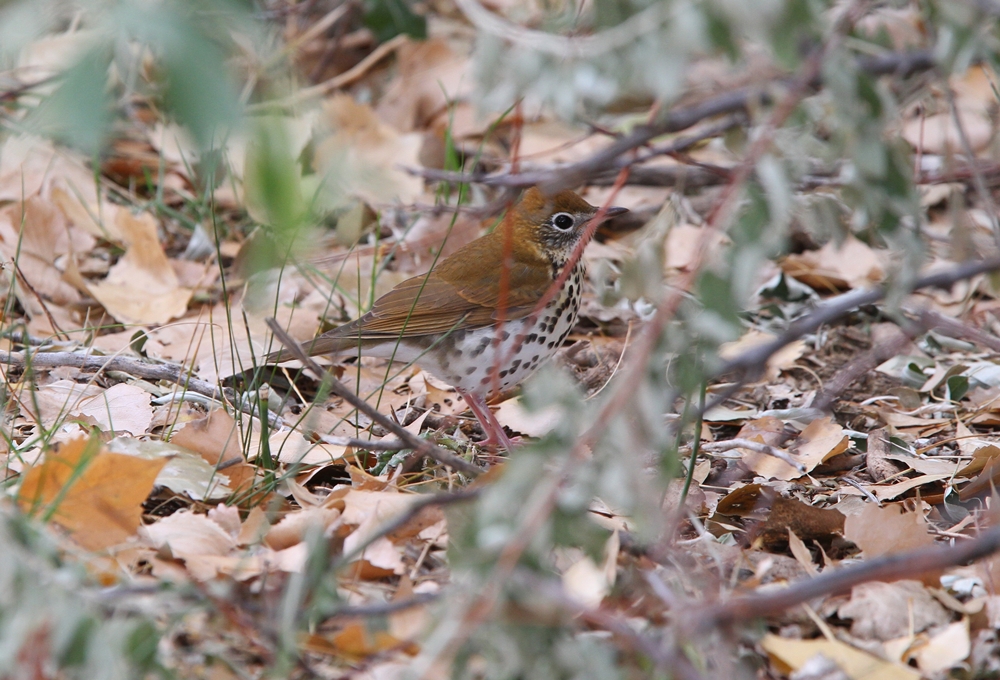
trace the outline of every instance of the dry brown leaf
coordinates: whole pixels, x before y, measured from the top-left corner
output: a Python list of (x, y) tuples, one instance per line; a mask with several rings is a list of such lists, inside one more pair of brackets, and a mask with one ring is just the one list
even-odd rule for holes
[(786, 498), (777, 494), (773, 500), (765, 523), (760, 527), (759, 534), (766, 546), (783, 545), (787, 539), (787, 531), (792, 531), (803, 540), (828, 539), (832, 536), (843, 533), (845, 520), (844, 515), (838, 510), (830, 508), (819, 508), (804, 503), (794, 498)]
[(738, 487), (719, 500), (715, 510), (719, 513), (728, 516), (747, 517), (770, 506), (777, 493), (774, 489), (755, 483)]
[(119, 205), (106, 201), (84, 203), (76, 192), (67, 191), (61, 187), (54, 187), (51, 192), (53, 202), (62, 212), (70, 222), (92, 236), (101, 238), (120, 243), (124, 241), (124, 236), (116, 220), (118, 212), (125, 209)]
[(212, 411), (202, 419), (189, 422), (182, 428), (174, 431), (171, 437), (171, 443), (184, 447), (199, 454), (211, 465), (215, 466), (237, 459), (243, 460), (240, 434), (236, 421), (224, 410), (220, 408)]
[(123, 383), (119, 383), (99, 394), (80, 401), (76, 411), (81, 415), (90, 417), (99, 425), (104, 432), (126, 432), (137, 436), (145, 433), (149, 427), (153, 417), (150, 393), (138, 386)]
[[(805, 341), (798, 340), (788, 344), (768, 359), (765, 373), (761, 380), (773, 381), (777, 378), (781, 371), (790, 368), (802, 355), (806, 348)], [(772, 341), (777, 337), (773, 334), (751, 329), (738, 340), (733, 342), (725, 343), (719, 348), (719, 356), (724, 359), (733, 359), (746, 352)]]
[[(783, 478), (791, 479), (802, 475), (794, 467), (773, 456), (747, 449), (735, 449), (741, 454), (743, 466), (766, 478)], [(765, 416), (745, 423), (738, 432), (736, 438), (741, 439), (746, 439), (777, 447), (784, 441), (784, 422), (772, 416)]]
[(199, 454), (214, 468), (226, 463), (225, 474), (230, 480), (229, 486), (234, 492), (245, 491), (252, 486), (256, 478), (257, 467), (245, 462), (243, 457), (240, 434), (236, 421), (222, 408), (211, 411), (205, 418), (188, 422), (183, 428), (173, 431), (170, 442)]
[(852, 620), (851, 634), (859, 639), (886, 641), (918, 633), (932, 627), (948, 623), (952, 616), (919, 581), (904, 580), (891, 583), (873, 582), (859, 585), (852, 588), (850, 601), (839, 606), (836, 613), (842, 618)]
[(471, 93), (474, 81), (468, 74), (470, 61), (468, 57), (455, 54), (444, 39), (431, 38), (424, 41), (409, 41), (399, 48), (399, 70), (381, 98), (376, 111), (382, 121), (402, 132), (427, 129), (438, 116), (448, 116), (449, 104)]
[(548, 406), (541, 409), (528, 410), (521, 403), (520, 397), (503, 401), (494, 412), (497, 419), (501, 424), (509, 428), (514, 432), (531, 437), (542, 437), (553, 431), (560, 424), (562, 410), (557, 406)]
[(220, 502), (215, 508), (210, 508), (207, 513), (208, 517), (234, 538), (239, 534), (241, 528), (240, 513), (239, 509), (235, 506), (228, 506)]
[(119, 211), (116, 217), (116, 225), (120, 229), (127, 246), (126, 254), (111, 268), (105, 280), (90, 285), (91, 293), (115, 319), (123, 323), (138, 324), (163, 324), (184, 314), (193, 291), (180, 285), (178, 278), (158, 240), (156, 220), (147, 213), (133, 215), (126, 211)]
[(384, 522), (408, 510), (413, 503), (419, 500), (419, 496), (394, 492), (367, 491), (351, 489), (342, 498), (345, 505), (343, 512), (343, 517), (345, 524), (359, 526), (373, 520), (377, 522)]
[(271, 455), (280, 462), (289, 465), (322, 465), (342, 460), (347, 452), (347, 447), (339, 445), (308, 441), (300, 431), (289, 429), (274, 430), (268, 438)]
[(372, 655), (394, 649), (401, 648), (414, 654), (419, 649), (411, 643), (406, 643), (384, 631), (369, 631), (365, 624), (355, 622), (347, 625), (337, 633), (328, 638), (316, 634), (303, 636), (300, 642), (300, 648), (314, 653), (325, 654), (357, 660), (361, 660)]
[[(56, 259), (69, 253), (84, 252), (93, 247), (94, 239), (79, 230), (69, 227), (62, 215), (47, 202), (38, 198), (30, 198), (23, 203), (16, 203), (0, 209), (0, 253), (7, 262), (16, 262), (19, 275), (24, 278), (37, 293), (57, 305), (66, 305), (79, 302), (81, 298), (79, 291), (64, 279), (62, 273), (55, 265)], [(19, 284), (17, 290), (22, 304), (31, 316), (43, 314), (41, 304), (30, 291), (22, 291)]]
[(951, 477), (950, 474), (940, 473), (942, 474), (926, 474), (894, 484), (887, 486), (882, 486), (876, 485), (869, 488), (879, 501), (885, 501), (894, 499), (915, 488), (937, 482)]
[[(392, 614), (388, 617), (389, 629), (390, 634), (401, 640), (415, 640), (421, 637), (432, 621), (430, 614), (426, 606), (417, 606), (408, 608)], [(400, 580), (400, 584), (393, 596), (392, 601), (405, 601), (415, 596), (412, 582), (408, 576), (404, 574)]]
[(831, 458), (844, 452), (848, 449), (850, 442), (842, 427), (829, 416), (813, 420), (801, 433), (791, 448), (794, 458), (805, 466), (807, 472), (812, 471), (815, 467)]
[(803, 541), (789, 528), (787, 528), (789, 548), (793, 556), (806, 571), (810, 576), (814, 576), (819, 572), (813, 560), (812, 555)]
[(831, 240), (819, 250), (790, 255), (782, 262), (781, 266), (785, 273), (821, 292), (830, 292), (862, 287), (869, 287), (882, 281), (885, 276), (885, 270), (882, 263), (885, 256), (878, 253), (866, 244), (852, 236), (848, 236), (840, 246)]
[[(359, 578), (367, 580), (381, 579), (389, 576), (403, 574), (406, 569), (402, 556), (403, 548), (395, 546), (390, 540), (381, 536), (365, 546), (355, 564), (354, 574)], [(359, 532), (355, 532), (345, 540), (344, 547), (345, 553), (349, 553), (359, 546), (359, 542), (349, 540)]]
[[(664, 247), (664, 267), (668, 274), (672, 270), (687, 271), (698, 262), (701, 255), (702, 247), (701, 243), (706, 231), (703, 228), (689, 224), (677, 224), (671, 228), (667, 235)], [(706, 247), (709, 252), (717, 252), (728, 240), (724, 235), (717, 233), (711, 236), (709, 243)]]
[(236, 547), (236, 539), (218, 524), (205, 515), (185, 509), (163, 518), (156, 522), (144, 527), (143, 532), (152, 546), (159, 549), (168, 548), (173, 556), (183, 558), (194, 556), (225, 556)]
[(912, 469), (924, 474), (957, 474), (960, 463), (952, 459), (936, 459), (932, 457), (921, 457), (898, 452), (894, 453), (890, 453), (884, 458), (902, 463)]
[(339, 510), (331, 508), (312, 507), (288, 514), (269, 530), (264, 538), (266, 545), (275, 550), (282, 550), (301, 542), (312, 527), (318, 528), (325, 534), (335, 525), (341, 514)]
[[(955, 435), (960, 452), (964, 456), (974, 456), (975, 452), (984, 447), (990, 445), (990, 439), (976, 436), (963, 421), (959, 420), (955, 427)], [(970, 409), (977, 410), (985, 410), (995, 403), (1000, 395), (1000, 390), (990, 390), (993, 394), (986, 395), (986, 390), (975, 389), (970, 392)], [(987, 397), (982, 400), (973, 397)]]
[(933, 539), (928, 532), (929, 527), (923, 515), (918, 512), (903, 512), (901, 505), (890, 505), (881, 508), (875, 505), (867, 505), (858, 513), (847, 517), (844, 528), (844, 537), (858, 545), (868, 559), (927, 546), (933, 544)]
[(833, 662), (853, 680), (919, 680), (920, 674), (916, 671), (905, 666), (889, 662), (836, 640), (798, 640), (781, 637), (768, 633), (760, 643), (761, 647), (788, 672), (798, 670), (818, 655), (822, 655)]
[(241, 546), (248, 546), (257, 544), (269, 530), (270, 526), (266, 514), (259, 506), (255, 506), (248, 514), (246, 519), (242, 524), (237, 539), (237, 544)]
[(21, 396), (19, 403), (31, 417), (39, 420), (47, 429), (51, 429), (58, 422), (71, 416), (76, 413), (79, 403), (84, 399), (100, 394), (101, 388), (92, 384), (80, 384), (72, 380), (58, 380), (52, 383), (38, 387), (30, 397), (26, 394)]
[(404, 203), (413, 203), (423, 194), (423, 180), (400, 169), (400, 166), (418, 167), (422, 136), (414, 133), (402, 134), (381, 122), (370, 107), (359, 103), (346, 94), (337, 94), (324, 102), (324, 112), (332, 133), (316, 146), (315, 163), (317, 170), (333, 179), (339, 188), (349, 195), (360, 198), (369, 204), (398, 200)]
[[(915, 150), (929, 154), (965, 154), (965, 149), (952, 112), (947, 112), (909, 120), (903, 127), (903, 136)], [(987, 148), (994, 132), (989, 116), (982, 112), (965, 108), (957, 109), (973, 152), (982, 151)]]
[(972, 454), (973, 458), (970, 462), (956, 473), (956, 476), (972, 478), (987, 467), (993, 465), (1000, 456), (1000, 448), (992, 444), (989, 444), (975, 449)]
[[(955, 106), (970, 147), (974, 153), (986, 151), (995, 133), (995, 126), (991, 117), (991, 111), (996, 102), (992, 84), (997, 78), (986, 65), (974, 65), (961, 74), (952, 75), (949, 79), (949, 86), (955, 91)], [(945, 155), (967, 153), (953, 112), (949, 109), (940, 113), (924, 116), (918, 113), (904, 124), (902, 136), (920, 153)]]
[(80, 438), (46, 454), (44, 462), (28, 469), (18, 494), (18, 505), (23, 511), (51, 520), (69, 531), (75, 541), (89, 550), (97, 550), (119, 544), (135, 533), (140, 524), (143, 504), (151, 491), (157, 475), (166, 463), (165, 459), (148, 460), (126, 455), (107, 453), (96, 439), (87, 440)]

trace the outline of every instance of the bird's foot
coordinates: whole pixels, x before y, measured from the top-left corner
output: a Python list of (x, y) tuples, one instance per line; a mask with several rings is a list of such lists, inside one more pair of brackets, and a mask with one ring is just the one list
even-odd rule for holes
[(488, 432), (486, 438), (482, 440), (474, 442), (480, 449), (497, 450), (505, 450), (509, 452), (523, 443), (523, 438), (519, 436), (508, 437), (502, 429), (497, 432)]
[(482, 396), (470, 393), (460, 392), (479, 422), (486, 436), (485, 440), (476, 443), (479, 447), (489, 449), (496, 449), (501, 447), (510, 453), (513, 449), (514, 444), (504, 431), (503, 427), (498, 421)]

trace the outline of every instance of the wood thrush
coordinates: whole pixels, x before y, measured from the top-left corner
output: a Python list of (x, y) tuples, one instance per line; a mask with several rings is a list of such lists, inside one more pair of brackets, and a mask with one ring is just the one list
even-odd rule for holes
[[(561, 272), (598, 209), (568, 189), (549, 197), (534, 188), (529, 189), (500, 226), (441, 261), (431, 272), (404, 281), (375, 301), (372, 309), (358, 319), (321, 335), (305, 348), (310, 355), (328, 354), (341, 355), (359, 354), (413, 363), (454, 386), (467, 402), (488, 436), (483, 445), (501, 444), (510, 450), (510, 441), (488, 407), (487, 399), (523, 381), (558, 350), (575, 323), (581, 301), (585, 267), (581, 257), (556, 295), (539, 311), (536, 307)], [(266, 356), (265, 362), (281, 362), (291, 357), (281, 350)], [(614, 207), (604, 211), (607, 218), (628, 210)]]

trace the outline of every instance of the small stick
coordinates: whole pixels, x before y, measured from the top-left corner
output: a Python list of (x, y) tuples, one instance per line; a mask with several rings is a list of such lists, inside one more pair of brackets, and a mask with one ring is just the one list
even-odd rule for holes
[(776, 447), (760, 442), (755, 441), (748, 439), (737, 438), (718, 442), (714, 442), (702, 444), (702, 450), (708, 452), (723, 452), (738, 448), (742, 448), (746, 449), (774, 457), (792, 466), (801, 473), (805, 473), (806, 469), (803, 463), (795, 460), (786, 452)]
[(268, 318), (266, 322), (278, 341), (297, 359), (319, 379), (329, 384), (332, 393), (348, 402), (355, 408), (389, 431), (398, 436), (409, 448), (440, 463), (473, 476), (478, 475), (483, 471), (473, 464), (438, 446), (413, 434), (391, 419), (384, 415), (348, 388), (306, 354), (300, 345), (285, 332), (274, 318)]
[[(71, 366), (87, 371), (120, 371), (136, 377), (148, 380), (161, 380), (177, 384), (185, 390), (222, 402), (227, 401), (245, 413), (255, 417), (259, 415), (256, 408), (244, 399), (239, 399), (233, 391), (228, 389), (224, 390), (212, 383), (192, 377), (184, 367), (177, 364), (153, 363), (122, 356), (102, 356), (70, 352), (8, 352), (0, 350), (0, 364), (24, 369), (29, 365), (38, 368), (51, 368), (63, 366)], [(269, 411), (268, 420), (271, 424), (280, 426), (281, 418)]]
[(350, 437), (344, 437), (328, 435), (320, 435), (319, 439), (324, 443), (336, 446), (341, 446), (357, 448), (362, 448), (369, 451), (399, 451), (405, 449), (411, 448), (409, 444), (401, 440), (376, 441)]

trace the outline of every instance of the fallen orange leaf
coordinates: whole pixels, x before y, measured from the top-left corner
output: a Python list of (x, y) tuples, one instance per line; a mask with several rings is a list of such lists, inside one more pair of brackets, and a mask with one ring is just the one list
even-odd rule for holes
[(158, 473), (166, 463), (166, 459), (145, 459), (127, 455), (106, 452), (97, 438), (80, 438), (47, 453), (44, 462), (29, 469), (20, 488), (17, 501), (23, 511), (53, 522), (65, 528), (80, 545), (89, 550), (97, 550), (121, 543), (136, 532), (141, 520), (143, 502), (149, 495)]

